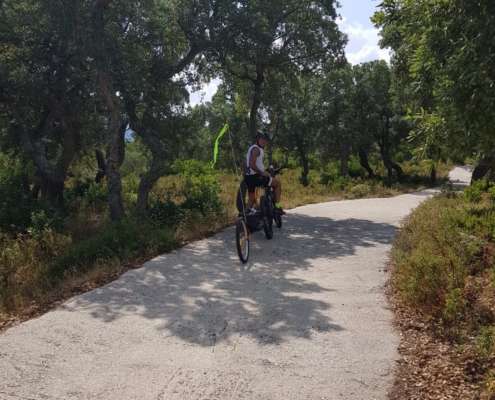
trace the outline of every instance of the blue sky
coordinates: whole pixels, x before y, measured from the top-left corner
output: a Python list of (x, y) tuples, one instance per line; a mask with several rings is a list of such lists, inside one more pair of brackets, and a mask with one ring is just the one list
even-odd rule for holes
[[(348, 36), (349, 42), (346, 48), (346, 53), (348, 61), (353, 64), (357, 64), (368, 61), (379, 59), (383, 59), (389, 62), (391, 58), (387, 49), (380, 49), (378, 44), (379, 38), (378, 32), (374, 27), (370, 19), (373, 14), (377, 10), (376, 6), (382, 1), (378, 0), (339, 0), (341, 7), (337, 10), (341, 17), (338, 23), (341, 31), (345, 32)], [(203, 101), (209, 101), (216, 91), (219, 80), (213, 80), (210, 84), (205, 86), (201, 92), (191, 93), (190, 101), (193, 106), (201, 101), (201, 96), (203, 93)]]
[(388, 50), (379, 48), (378, 44), (379, 38), (378, 32), (374, 27), (370, 19), (376, 10), (381, 1), (371, 0), (340, 0), (341, 7), (338, 11), (342, 18), (339, 22), (339, 28), (349, 36), (349, 42), (346, 51), (348, 61), (354, 64), (379, 59), (383, 59), (389, 62), (390, 58)]

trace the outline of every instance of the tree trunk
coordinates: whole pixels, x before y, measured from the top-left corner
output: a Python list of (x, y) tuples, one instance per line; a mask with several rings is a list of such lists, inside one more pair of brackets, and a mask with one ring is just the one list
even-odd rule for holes
[(143, 126), (141, 126), (141, 133), (145, 133), (146, 134), (140, 135), (145, 143), (146, 143), (152, 154), (152, 160), (150, 169), (146, 173), (142, 175), (138, 189), (138, 197), (135, 212), (139, 217), (145, 215), (149, 197), (149, 193), (156, 182), (162, 176), (166, 158), (165, 155), (166, 151), (160, 144), (159, 138), (149, 129), (147, 129), (143, 132)]
[(146, 173), (142, 175), (138, 189), (138, 196), (137, 203), (135, 209), (136, 215), (143, 216), (145, 215), (148, 202), (149, 193), (157, 181), (162, 175), (165, 162), (164, 158), (159, 156), (153, 156), (151, 167)]
[(255, 137), (257, 132), (257, 122), (258, 110), (261, 103), (262, 86), (264, 81), (264, 73), (262, 67), (257, 67), (257, 76), (256, 80), (253, 80), (254, 90), (253, 101), (250, 113), (250, 131), (253, 141)]
[(430, 181), (432, 185), (435, 185), (436, 183), (437, 172), (435, 168), (433, 166), (430, 172)]
[(389, 141), (390, 129), (390, 118), (387, 114), (383, 116), (386, 118), (385, 125), (382, 130), (382, 136), (380, 142), (380, 152), (382, 156), (384, 164), (388, 172), (388, 179), (390, 182), (393, 178), (393, 170), (395, 170), (397, 174), (399, 181), (403, 179), (403, 171), (401, 167), (391, 159), (390, 154), (390, 145)]
[(123, 164), (125, 159), (125, 150), (126, 148), (125, 135), (127, 128), (128, 124), (127, 121), (120, 125), (118, 133), (118, 141), (119, 161), (119, 166), (120, 168)]
[(347, 149), (348, 148), (342, 148), (341, 151), (341, 176), (347, 176), (349, 172), (348, 163), (349, 165), (349, 155)]
[(107, 183), (109, 191), (109, 201), (110, 217), (112, 221), (121, 221), (125, 216), (125, 212), (123, 202), (121, 178), (119, 168), (120, 159), (119, 142), (120, 135), (119, 128), (119, 115), (118, 100), (114, 86), (109, 73), (109, 68), (105, 61), (106, 50), (105, 47), (105, 18), (104, 14), (113, 0), (96, 0), (93, 5), (92, 15), (93, 33), (93, 54), (94, 60), (93, 64), (97, 72), (99, 86), (107, 109), (108, 119), (108, 141), (106, 170), (107, 176)]
[(98, 171), (95, 177), (95, 182), (99, 184), (102, 181), (106, 174), (106, 168), (105, 159), (103, 153), (98, 149), (96, 149), (96, 157), (98, 169)]
[(123, 202), (121, 178), (119, 168), (120, 158), (119, 143), (120, 133), (119, 135), (118, 100), (111, 79), (107, 72), (98, 61), (95, 63), (97, 70), (100, 89), (103, 95), (107, 109), (108, 115), (108, 139), (107, 162), (106, 166), (107, 172), (107, 182), (109, 190), (109, 201), (110, 217), (112, 221), (121, 221), (125, 216), (125, 212)]
[(301, 176), (301, 181), (302, 185), (306, 187), (307, 186), (309, 185), (308, 177), (309, 173), (309, 162), (306, 153), (305, 153), (303, 144), (301, 140), (299, 140), (298, 147), (299, 153), (301, 160), (303, 168), (303, 170)]
[(471, 184), (475, 181), (477, 181), (483, 179), (493, 166), (493, 156), (485, 156), (475, 168), (473, 171), (471, 180)]
[(359, 151), (360, 164), (362, 168), (364, 168), (368, 173), (368, 178), (373, 179), (375, 176), (373, 169), (370, 167), (366, 150), (365, 151), (364, 147), (360, 146)]
[(391, 159), (389, 155), (389, 163), (394, 170), (396, 171), (398, 178), (399, 181), (402, 181), (403, 177), (403, 170), (400, 165)]

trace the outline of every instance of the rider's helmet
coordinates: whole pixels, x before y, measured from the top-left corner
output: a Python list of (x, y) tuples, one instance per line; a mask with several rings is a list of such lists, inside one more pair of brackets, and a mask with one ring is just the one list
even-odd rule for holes
[(261, 138), (265, 138), (263, 139), (269, 140), (270, 138), (268, 131), (265, 129), (259, 129), (256, 135), (256, 139)]

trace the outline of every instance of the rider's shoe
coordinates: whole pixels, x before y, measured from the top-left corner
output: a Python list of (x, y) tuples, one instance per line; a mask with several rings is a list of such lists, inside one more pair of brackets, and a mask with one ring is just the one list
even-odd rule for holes
[(257, 210), (253, 208), (246, 210), (243, 214), (242, 212), (238, 214), (239, 216), (240, 217), (246, 215), (253, 215), (259, 212), (257, 211), (259, 210)]
[(280, 215), (286, 215), (286, 212), (281, 208), (283, 207), (274, 207), (274, 213)]

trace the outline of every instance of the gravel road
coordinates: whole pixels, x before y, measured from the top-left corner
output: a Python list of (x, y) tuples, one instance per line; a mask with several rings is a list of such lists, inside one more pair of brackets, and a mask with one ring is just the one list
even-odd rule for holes
[[(391, 324), (392, 314), (387, 310), (383, 287), (388, 275), (386, 263), (392, 241), (403, 217), (435, 191), (431, 190), (392, 198), (343, 201), (305, 206), (289, 211), (282, 229), (268, 242), (260, 232), (252, 237), (249, 264), (241, 264), (237, 256), (233, 228), (147, 262), (142, 268), (128, 272), (115, 282), (72, 299), (54, 311), (10, 329), (0, 336), (0, 399), (149, 399), (158, 400), (209, 399), (384, 399), (393, 380), (399, 339)], [(456, 168), (450, 177), (461, 185), (469, 183), (470, 175), (468, 168)]]

